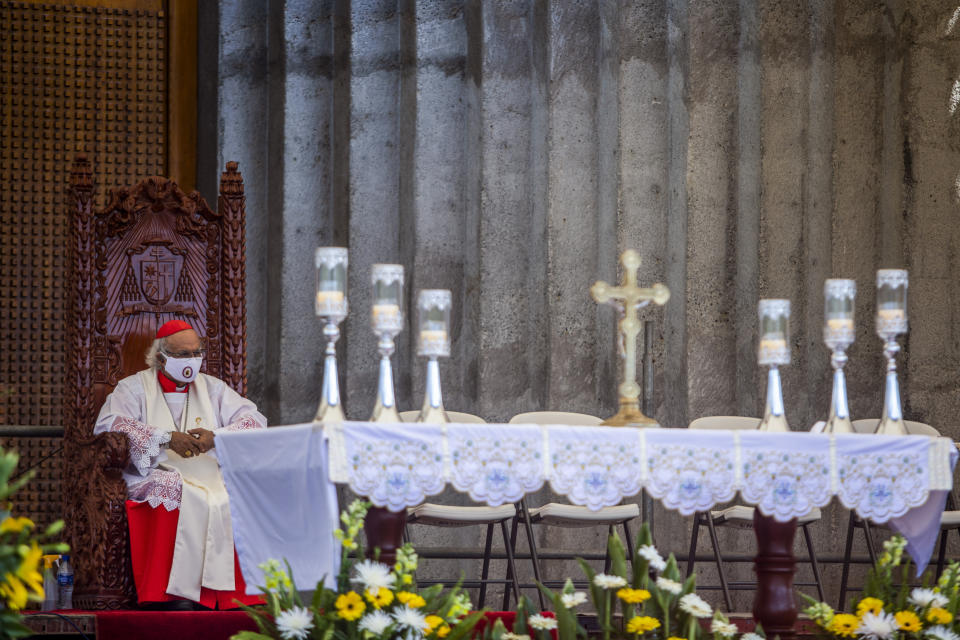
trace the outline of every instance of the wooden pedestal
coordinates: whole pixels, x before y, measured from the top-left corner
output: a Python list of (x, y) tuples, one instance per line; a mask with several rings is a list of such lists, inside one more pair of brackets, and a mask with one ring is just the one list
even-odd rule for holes
[(753, 607), (753, 616), (756, 622), (762, 624), (766, 637), (773, 638), (779, 635), (782, 640), (793, 640), (795, 636), (795, 625), (798, 615), (793, 580), (795, 569), (795, 559), (793, 555), (793, 544), (797, 526), (796, 518), (783, 524), (768, 516), (763, 516), (757, 508), (754, 515), (754, 529), (757, 541), (757, 555), (755, 559), (755, 568), (758, 584)]
[(406, 510), (396, 513), (380, 507), (370, 507), (365, 520), (364, 528), (368, 543), (368, 556), (373, 558), (376, 553), (376, 549), (379, 549), (379, 561), (391, 566), (395, 563), (397, 549), (401, 546), (404, 527), (406, 520)]

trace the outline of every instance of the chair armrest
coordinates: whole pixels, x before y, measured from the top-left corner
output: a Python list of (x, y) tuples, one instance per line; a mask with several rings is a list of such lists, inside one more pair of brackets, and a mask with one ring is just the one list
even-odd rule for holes
[(78, 446), (84, 456), (95, 467), (107, 472), (120, 474), (129, 465), (129, 445), (128, 438), (124, 433), (106, 432), (78, 442)]

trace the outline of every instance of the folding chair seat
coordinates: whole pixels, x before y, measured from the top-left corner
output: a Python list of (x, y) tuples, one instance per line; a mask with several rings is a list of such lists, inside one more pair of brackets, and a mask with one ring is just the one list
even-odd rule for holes
[[(525, 502), (521, 501), (518, 515), (523, 521), (527, 531), (527, 537), (536, 581), (545, 584), (553, 584), (542, 579), (543, 574), (531, 525), (536, 524), (568, 528), (578, 528), (598, 526), (607, 526), (609, 533), (613, 533), (616, 526), (622, 526), (629, 558), (633, 557), (633, 541), (628, 522), (641, 516), (639, 506), (635, 503), (631, 503), (603, 508), (597, 511), (591, 511), (588, 507), (553, 502), (531, 509), (526, 507)], [(546, 425), (553, 424), (591, 426), (597, 426), (602, 423), (602, 419), (586, 414), (563, 412), (542, 411), (519, 414), (510, 419), (510, 424), (531, 424)], [(515, 545), (518, 523), (515, 522), (511, 535), (511, 544)], [(604, 571), (609, 570), (610, 559), (606, 554)], [(543, 603), (541, 594), (541, 607)]]
[[(483, 608), (488, 584), (492, 582), (505, 584), (505, 598), (509, 596), (510, 591), (506, 586), (511, 585), (515, 598), (519, 598), (519, 586), (512, 547), (508, 531), (507, 522), (517, 520), (517, 506), (513, 504), (492, 507), (483, 505), (471, 506), (455, 506), (430, 503), (424, 503), (408, 509), (407, 525), (416, 525), (446, 527), (486, 526), (486, 530), (478, 599), (479, 607)], [(503, 580), (497, 579), (489, 580), (489, 568), (491, 556), (493, 531), (499, 525), (507, 558), (507, 578)], [(486, 423), (482, 418), (466, 413), (447, 411), (447, 415), (451, 422), (457, 423), (480, 424)], [(420, 411), (406, 411), (399, 414), (403, 422), (415, 422)], [(431, 553), (432, 558), (453, 560), (454, 556)], [(444, 582), (452, 584), (455, 580)]]
[[(715, 527), (726, 526), (752, 530), (755, 508), (743, 505), (735, 505), (724, 509), (707, 512), (699, 512), (695, 514), (686, 569), (687, 577), (693, 573), (700, 526), (706, 526), (708, 530), (726, 607), (728, 611), (732, 611), (731, 587), (747, 587), (746, 583), (731, 585), (727, 579), (720, 547)], [(761, 420), (757, 418), (734, 416), (710, 416), (694, 420), (688, 427), (691, 429), (732, 430), (754, 430), (758, 428)], [(816, 508), (798, 520), (798, 525), (803, 533), (814, 578), (814, 582), (820, 601), (824, 599), (822, 580), (808, 525), (821, 519), (821, 511)], [(810, 583), (794, 583), (798, 586), (810, 586)], [(750, 582), (751, 589), (756, 583)]]
[[(851, 561), (854, 532), (858, 528), (863, 530), (871, 563), (876, 565), (877, 557), (872, 531), (873, 527), (888, 528), (884, 525), (872, 524), (858, 516), (855, 512), (851, 511), (849, 516), (848, 529), (844, 555), (838, 607), (842, 608), (847, 595), (850, 563)], [(947, 534), (952, 530), (957, 530), (960, 536), (960, 513), (957, 509), (952, 492), (947, 497), (946, 510), (941, 514), (940, 539), (937, 566), (937, 577), (943, 571), (945, 564)], [(909, 435), (925, 435), (936, 437), (941, 435), (937, 429), (924, 423), (904, 420), (904, 425)], [(869, 434), (875, 432), (880, 420), (879, 418), (854, 420), (852, 424), (855, 432)]]

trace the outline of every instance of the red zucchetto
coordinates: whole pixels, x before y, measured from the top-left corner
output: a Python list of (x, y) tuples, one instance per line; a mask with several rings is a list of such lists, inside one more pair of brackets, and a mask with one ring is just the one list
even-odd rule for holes
[(181, 331), (193, 329), (193, 327), (183, 320), (175, 319), (167, 322), (160, 327), (157, 332), (156, 337), (158, 339), (164, 338)]

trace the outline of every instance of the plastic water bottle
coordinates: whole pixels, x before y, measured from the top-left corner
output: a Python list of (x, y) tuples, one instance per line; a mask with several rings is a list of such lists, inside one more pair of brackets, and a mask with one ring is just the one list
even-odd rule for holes
[(57, 576), (57, 569), (54, 563), (59, 559), (59, 555), (43, 555), (44, 568), (43, 577), (44, 598), (41, 609), (43, 611), (49, 611), (57, 609), (59, 600), (59, 586)]
[(69, 555), (64, 554), (61, 558), (57, 575), (57, 579), (59, 590), (58, 609), (73, 609), (72, 601), (72, 597), (74, 582), (74, 575), (72, 566)]

